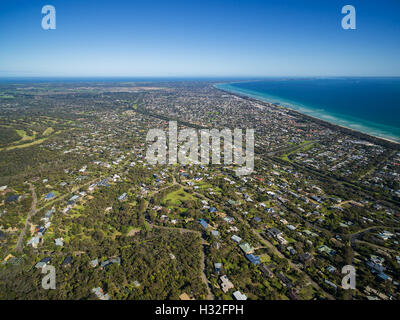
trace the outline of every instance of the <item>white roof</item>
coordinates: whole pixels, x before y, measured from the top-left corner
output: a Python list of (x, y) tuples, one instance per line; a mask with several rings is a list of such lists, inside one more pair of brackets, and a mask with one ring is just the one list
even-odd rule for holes
[(243, 295), (240, 291), (236, 291), (233, 293), (233, 297), (234, 296), (236, 300), (247, 300), (247, 297), (244, 293)]

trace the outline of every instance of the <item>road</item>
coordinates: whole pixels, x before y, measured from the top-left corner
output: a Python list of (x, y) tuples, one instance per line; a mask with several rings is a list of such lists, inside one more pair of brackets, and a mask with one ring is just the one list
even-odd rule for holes
[(23, 247), (23, 242), (25, 237), (26, 231), (30, 222), (30, 219), (35, 215), (37, 211), (36, 209), (37, 201), (37, 197), (34, 186), (29, 181), (29, 185), (32, 196), (32, 201), (31, 208), (25, 221), (25, 225), (18, 238), (16, 246), (16, 250), (17, 252), (21, 252)]
[[(201, 258), (201, 278), (204, 284), (206, 285), (207, 289), (207, 296), (206, 300), (215, 300), (215, 296), (212, 293), (210, 286), (210, 282), (209, 282), (205, 273), (205, 252), (204, 254), (206, 243), (205, 241), (202, 237), (202, 235), (200, 231), (177, 227), (158, 226), (147, 221), (148, 225), (153, 228), (165, 229), (170, 230), (176, 230), (180, 232), (181, 233), (194, 233), (198, 235), (202, 240), (202, 250), (200, 250)], [(145, 208), (144, 212), (146, 211), (151, 198), (152, 197), (159, 192), (170, 187), (174, 185), (181, 185), (177, 183), (174, 174), (173, 176), (173, 181), (172, 185), (170, 185), (161, 189), (157, 190), (153, 192), (149, 195), (149, 199), (146, 204), (146, 208)]]
[[(53, 205), (54, 203), (59, 201), (72, 194), (73, 193), (67, 193), (59, 197), (53, 201), (39, 208), (35, 208), (37, 207), (37, 197), (34, 186), (29, 182), (30, 189), (32, 196), (32, 201), (31, 208), (25, 221), (25, 224), (18, 238), (16, 246), (16, 250), (17, 252), (21, 252), (23, 248), (26, 232), (30, 223), (30, 219), (38, 212), (50, 205)], [(100, 179), (102, 179), (102, 177), (101, 177), (94, 179), (80, 186), (76, 187), (76, 190), (80, 190), (78, 189), (81, 188), (91, 184)]]
[(241, 217), (237, 216), (238, 220), (247, 225), (254, 235), (259, 239), (261, 243), (265, 245), (269, 248), (279, 257), (284, 259), (288, 261), (289, 266), (294, 269), (303, 274), (306, 280), (317, 289), (324, 293), (326, 297), (330, 300), (335, 300), (335, 298), (330, 294), (326, 292), (306, 273), (295, 264), (289, 259), (286, 258), (276, 247), (263, 237), (262, 237), (260, 233), (255, 230), (249, 225), (247, 221), (244, 221)]
[[(288, 259), (273, 245), (267, 240), (261, 236), (258, 232), (251, 227), (247, 221), (243, 220), (241, 216), (235, 214), (235, 216), (241, 223), (246, 225), (251, 231), (260, 241), (263, 244), (267, 247), (271, 249), (277, 256), (284, 259), (288, 261), (288, 263), (292, 268), (297, 270), (300, 273), (304, 274), (305, 278), (306, 279), (317, 289), (324, 293), (329, 300), (335, 300), (335, 298), (330, 294), (326, 292), (313, 280), (309, 277), (307, 273), (306, 273), (296, 265), (289, 259)], [(192, 192), (195, 194), (200, 196), (201, 197), (213, 202), (213, 200), (208, 198), (204, 195), (197, 192)]]
[(357, 231), (357, 232), (350, 234), (349, 241), (349, 245), (353, 245), (358, 236), (362, 235), (364, 233), (374, 229), (400, 229), (400, 227), (384, 226), (371, 226)]

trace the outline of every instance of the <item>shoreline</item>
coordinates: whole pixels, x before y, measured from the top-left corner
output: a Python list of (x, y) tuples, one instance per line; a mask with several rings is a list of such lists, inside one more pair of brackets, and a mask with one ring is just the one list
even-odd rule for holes
[[(232, 82), (222, 82), (213, 84), (213, 87), (226, 93), (234, 95), (245, 99), (252, 100), (256, 102), (264, 104), (267, 103), (272, 106), (276, 108), (282, 108), (289, 111), (323, 125), (326, 127), (332, 127), (338, 129), (342, 132), (344, 131), (349, 134), (358, 136), (362, 136), (370, 142), (376, 142), (376, 140), (386, 145), (389, 144), (396, 149), (400, 149), (400, 141), (393, 140), (389, 138), (379, 136), (368, 133), (351, 128), (344, 125), (322, 119), (315, 116), (309, 115), (283, 105), (277, 104), (273, 102), (267, 101), (260, 98), (256, 98), (245, 93), (240, 93), (230, 90), (223, 88), (216, 87), (216, 85), (228, 85), (232, 83), (243, 82), (241, 81), (234, 81)], [(251, 80), (247, 82), (252, 82)]]

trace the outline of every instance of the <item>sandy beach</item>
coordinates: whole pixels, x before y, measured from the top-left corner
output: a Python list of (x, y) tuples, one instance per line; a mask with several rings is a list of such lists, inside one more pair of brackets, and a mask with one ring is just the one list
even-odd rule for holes
[(241, 92), (237, 92), (224, 88), (217, 87), (217, 85), (224, 85), (229, 84), (234, 82), (228, 83), (219, 83), (214, 85), (215, 88), (224, 92), (234, 95), (238, 97), (243, 98), (257, 102), (263, 104), (268, 103), (269, 105), (279, 109), (284, 109), (297, 114), (303, 117), (305, 117), (311, 120), (324, 123), (330, 126), (337, 127), (339, 130), (344, 131), (350, 134), (355, 134), (364, 136), (368, 140), (380, 140), (384, 142), (388, 142), (397, 146), (400, 146), (400, 142), (389, 138), (380, 136), (365, 132), (334, 122), (328, 121), (324, 119), (318, 117), (303, 113), (301, 111), (269, 101), (264, 98), (254, 97), (254, 95), (248, 94)]

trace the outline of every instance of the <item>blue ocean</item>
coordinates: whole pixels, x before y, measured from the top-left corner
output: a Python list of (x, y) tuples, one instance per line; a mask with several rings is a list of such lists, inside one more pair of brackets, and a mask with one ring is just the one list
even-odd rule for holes
[(246, 81), (217, 84), (216, 87), (227, 91), (252, 97), (257, 99), (282, 105), (308, 115), (343, 126), (375, 136), (400, 142), (400, 78), (304, 78), (268, 79), (260, 81)]

